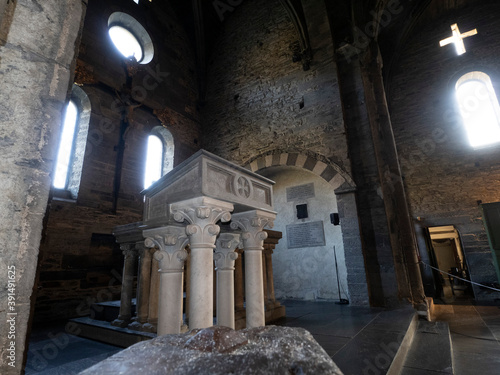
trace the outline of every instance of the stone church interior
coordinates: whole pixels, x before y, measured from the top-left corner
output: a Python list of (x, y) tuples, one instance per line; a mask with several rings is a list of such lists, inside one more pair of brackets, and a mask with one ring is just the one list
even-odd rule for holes
[[(500, 365), (500, 109), (500, 2), (491, 0), (73, 0), (58, 2), (27, 0), (0, 0), (0, 275), (2, 374), (111, 373), (141, 350), (112, 359), (129, 345), (146, 345), (157, 336), (220, 325), (238, 330), (271, 327), (304, 328), (324, 358), (309, 357), (316, 369), (308, 373), (363, 374), (496, 374)], [(185, 241), (168, 243), (174, 232)], [(328, 361), (331, 370), (317, 370)], [(175, 270), (165, 263), (179, 261)]]

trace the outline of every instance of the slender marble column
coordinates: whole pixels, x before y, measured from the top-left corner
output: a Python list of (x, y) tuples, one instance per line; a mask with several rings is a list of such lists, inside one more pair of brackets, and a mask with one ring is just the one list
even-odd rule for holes
[(131, 306), (133, 286), (135, 262), (137, 257), (136, 244), (134, 243), (124, 243), (119, 246), (123, 250), (124, 260), (122, 284), (121, 297), (119, 316), (112, 323), (113, 326), (126, 327), (129, 323), (131, 319)]
[(151, 249), (144, 247), (144, 241), (136, 244), (138, 246), (139, 258), (139, 267), (138, 284), (136, 296), (136, 314), (135, 321), (127, 326), (131, 329), (138, 330), (142, 329), (142, 325), (147, 322), (149, 309), (149, 301), (151, 277), (151, 262), (152, 254)]
[(236, 249), (236, 253), (238, 254), (238, 258), (235, 261), (235, 272), (234, 276), (235, 280), (235, 305), (236, 311), (240, 311), (244, 310), (244, 293), (243, 270), (243, 261), (242, 263), (243, 249)]
[(216, 270), (217, 289), (216, 297), (217, 325), (224, 326), (235, 329), (235, 314), (234, 291), (234, 265), (238, 255), (235, 250), (239, 243), (240, 239), (240, 235), (231, 233), (222, 233), (216, 241), (216, 248), (214, 258)]
[(189, 329), (206, 328), (213, 325), (213, 272), (214, 268), (213, 261), (213, 253), (216, 237), (221, 229), (216, 223), (220, 220), (225, 223), (231, 219), (231, 212), (234, 208), (232, 204), (207, 197), (199, 197), (185, 201), (173, 203), (170, 208), (175, 220), (179, 222), (187, 222), (186, 231), (190, 241), (191, 257), (189, 312)]
[[(148, 310), (148, 316), (147, 323), (143, 324), (142, 329), (147, 332), (157, 332), (158, 312), (159, 290), (160, 273), (159, 275), (159, 261), (153, 258), (151, 264), (151, 273), (150, 292), (150, 296)], [(155, 250), (151, 249), (154, 255)]]
[(268, 290), (267, 286), (268, 286), (267, 276), (267, 271), (265, 254), (264, 253), (265, 246), (263, 243), (263, 250), (261, 255), (262, 257), (262, 267), (263, 279), (264, 299), (264, 304), (266, 307), (268, 300)]
[(267, 276), (267, 297), (266, 308), (273, 309), (273, 308), (281, 306), (279, 302), (276, 301), (275, 296), (274, 281), (273, 268), (272, 257), (273, 251), (281, 238), (282, 238), (282, 233), (280, 232), (270, 230), (266, 230), (266, 233), (268, 233), (268, 237), (264, 243), (264, 251), (266, 268)]
[(273, 308), (276, 302), (273, 277), (273, 270), (272, 259), (273, 249), (270, 247), (274, 245), (264, 245), (264, 252), (266, 268), (267, 276), (267, 295), (266, 293), (267, 298), (266, 305), (268, 305)]
[(267, 233), (262, 230), (266, 226), (272, 227), (277, 214), (259, 210), (254, 210), (246, 212), (235, 214), (234, 213), (230, 228), (242, 230), (242, 238), (245, 260), (245, 286), (246, 308), (246, 328), (253, 328), (265, 325), (264, 295), (262, 261), (263, 242), (267, 237)]
[(154, 254), (155, 259), (159, 262), (160, 281), (157, 334), (160, 335), (180, 333), (182, 322), (183, 275), (184, 263), (188, 255), (185, 249), (188, 242), (188, 238), (184, 227), (167, 226), (143, 231), (146, 247), (159, 249)]
[(188, 253), (188, 257), (186, 261), (185, 268), (185, 308), (184, 312), (186, 316), (186, 323), (188, 327), (189, 325), (189, 305), (188, 301), (190, 300), (190, 284), (191, 276), (190, 278), (191, 272), (191, 250), (189, 245), (185, 248)]

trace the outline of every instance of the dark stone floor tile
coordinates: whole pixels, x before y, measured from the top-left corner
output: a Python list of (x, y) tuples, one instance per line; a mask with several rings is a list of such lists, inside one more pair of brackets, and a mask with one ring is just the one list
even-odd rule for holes
[(450, 374), (444, 372), (438, 371), (428, 370), (416, 368), (412, 368), (404, 366), (400, 374), (401, 375), (437, 375)]
[(386, 332), (373, 330), (369, 331), (363, 330), (332, 357), (334, 361), (344, 373), (344, 375), (358, 375), (368, 373), (381, 373), (385, 374), (398, 350), (403, 337), (394, 332)]
[(500, 361), (500, 345), (497, 340), (493, 338), (489, 339), (478, 339), (472, 338), (468, 336), (459, 335), (452, 332), (451, 335), (453, 348), (453, 352), (458, 355), (457, 353), (460, 353), (459, 357), (466, 357), (470, 355), (491, 356), (492, 359)]
[(500, 373), (500, 350), (496, 356), (486, 352), (481, 353), (459, 352), (454, 352), (455, 375), (469, 375), (473, 374), (482, 375), (496, 375)]
[(328, 354), (331, 358), (332, 357), (347, 344), (350, 340), (350, 338), (340, 337), (328, 335), (314, 334), (315, 339)]

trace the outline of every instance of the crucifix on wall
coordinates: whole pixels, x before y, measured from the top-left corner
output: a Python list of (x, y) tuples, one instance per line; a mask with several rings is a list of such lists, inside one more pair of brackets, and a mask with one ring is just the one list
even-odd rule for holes
[(467, 37), (472, 36), (477, 34), (477, 29), (471, 30), (462, 34), (461, 34), (457, 24), (451, 25), (452, 32), (452, 36), (440, 41), (440, 46), (442, 47), (449, 44), (454, 44), (458, 55), (463, 55), (466, 51), (463, 39)]

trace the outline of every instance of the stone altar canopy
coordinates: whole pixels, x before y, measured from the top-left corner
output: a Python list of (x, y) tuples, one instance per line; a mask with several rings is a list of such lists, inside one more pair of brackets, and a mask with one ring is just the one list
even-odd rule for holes
[[(217, 267), (221, 277), (218, 286), (217, 294), (221, 297), (218, 305), (217, 316), (221, 315), (226, 325), (234, 327), (234, 317), (226, 312), (234, 310), (234, 300), (225, 295), (234, 293), (233, 285), (226, 285), (233, 279), (227, 277), (227, 270), (234, 272), (235, 245), (229, 246), (227, 237), (215, 244), (220, 231), (219, 222), (229, 222), (234, 235), (230, 241), (240, 242), (245, 255), (245, 283), (247, 328), (265, 326), (264, 293), (262, 260), (263, 242), (267, 236), (264, 227), (272, 227), (276, 214), (273, 209), (272, 181), (206, 151), (200, 150), (144, 191), (145, 201), (143, 224), (133, 230), (141, 228), (145, 248), (157, 249), (153, 258), (158, 261), (160, 276), (160, 294), (158, 302), (158, 334), (179, 333), (182, 319), (182, 302), (183, 268), (187, 254), (184, 248), (189, 243), (190, 251), (189, 296), (188, 300), (189, 318), (189, 328), (206, 328), (213, 325), (213, 288), (214, 250), (217, 246), (216, 255)], [(223, 258), (227, 258), (229, 262), (222, 262)], [(223, 306), (229, 303), (233, 306)]]
[(173, 213), (169, 208), (174, 202), (181, 202), (201, 197), (212, 198), (234, 205), (234, 213), (255, 210), (260, 210), (275, 215), (273, 208), (272, 181), (204, 150), (200, 150), (155, 183), (149, 188), (142, 192), (145, 196), (144, 225), (154, 225), (174, 222)]

